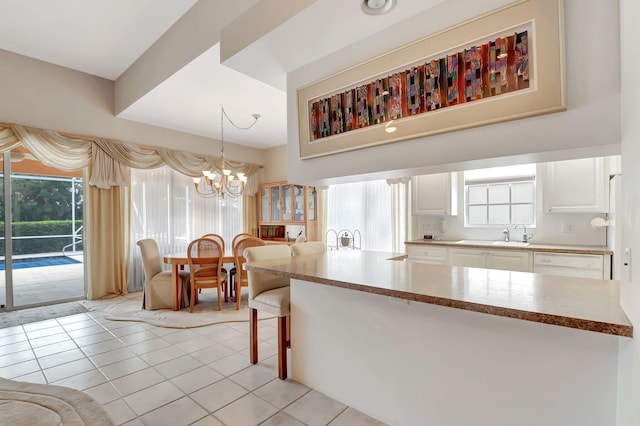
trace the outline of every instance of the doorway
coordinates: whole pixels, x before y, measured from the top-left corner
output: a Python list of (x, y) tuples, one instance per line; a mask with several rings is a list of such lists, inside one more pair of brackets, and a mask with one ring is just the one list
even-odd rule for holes
[(41, 306), (86, 298), (84, 274), (83, 202), (84, 198), (82, 171), (66, 172), (46, 166), (32, 156), (27, 149), (21, 146), (2, 156), (2, 169), (0, 173), (3, 191), (0, 201), (0, 217), (3, 221), (0, 231), (0, 309), (11, 310)]

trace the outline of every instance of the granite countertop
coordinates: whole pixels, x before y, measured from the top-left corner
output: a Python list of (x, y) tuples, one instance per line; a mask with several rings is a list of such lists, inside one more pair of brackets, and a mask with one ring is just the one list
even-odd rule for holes
[(432, 240), (418, 239), (414, 240), (406, 241), (405, 244), (452, 247), (463, 248), (489, 248), (497, 250), (513, 250), (522, 251), (545, 252), (583, 254), (597, 254), (612, 255), (613, 251), (605, 246), (589, 246), (544, 244), (530, 243), (527, 245), (517, 245), (520, 243), (514, 240), (513, 245), (501, 245), (502, 241), (447, 240)]
[(247, 263), (245, 269), (259, 272), (266, 272), (312, 282), (403, 299), (530, 321), (621, 336), (633, 337), (633, 326), (619, 305), (619, 281), (566, 277), (520, 272), (426, 264), (412, 261), (405, 256), (395, 253), (372, 252), (356, 250), (338, 250), (319, 255), (309, 255)]

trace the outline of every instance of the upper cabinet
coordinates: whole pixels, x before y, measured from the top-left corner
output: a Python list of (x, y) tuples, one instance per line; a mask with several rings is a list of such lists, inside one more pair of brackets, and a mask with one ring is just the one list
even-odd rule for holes
[(609, 181), (608, 168), (604, 157), (582, 159), (553, 162), (542, 165), (545, 169), (543, 184), (543, 207), (545, 213), (604, 213), (608, 211), (609, 187)]
[(440, 173), (434, 174), (417, 176), (412, 178), (412, 214), (417, 215), (457, 215), (457, 173)]
[(301, 185), (278, 183), (269, 183), (260, 186), (260, 222), (305, 222), (307, 217), (307, 207), (314, 217), (311, 221), (315, 219), (315, 190), (307, 206), (307, 187)]
[(259, 209), (259, 237), (277, 239), (286, 238), (289, 225), (297, 225), (296, 235), (290, 235), (289, 238), (295, 238), (299, 229), (305, 230), (307, 240), (317, 239), (317, 230), (313, 226), (317, 221), (317, 196), (315, 188), (281, 182), (260, 184)]

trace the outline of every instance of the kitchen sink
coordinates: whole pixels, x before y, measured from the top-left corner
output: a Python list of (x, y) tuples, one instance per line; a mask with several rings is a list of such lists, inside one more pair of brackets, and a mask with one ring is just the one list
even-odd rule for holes
[(456, 242), (458, 244), (471, 245), (494, 246), (517, 247), (525, 247), (529, 245), (529, 242), (513, 241), (506, 241), (484, 240), (461, 240)]
[(491, 244), (497, 246), (519, 247), (525, 247), (529, 245), (529, 243), (528, 242), (514, 241), (495, 241)]

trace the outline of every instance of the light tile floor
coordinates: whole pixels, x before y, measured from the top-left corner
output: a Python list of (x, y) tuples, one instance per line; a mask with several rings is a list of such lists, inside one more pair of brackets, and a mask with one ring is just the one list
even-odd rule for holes
[(102, 318), (101, 312), (90, 312), (0, 329), (0, 377), (30, 382), (58, 384), (85, 391), (104, 406), (116, 424), (132, 425), (196, 425), (200, 426), (233, 425), (249, 426), (254, 425), (381, 425), (384, 424), (290, 379), (283, 381), (277, 378), (276, 319), (259, 322), (259, 351), (261, 362), (252, 366), (248, 360), (248, 322), (220, 324), (192, 329), (170, 329), (134, 322), (109, 321)]

